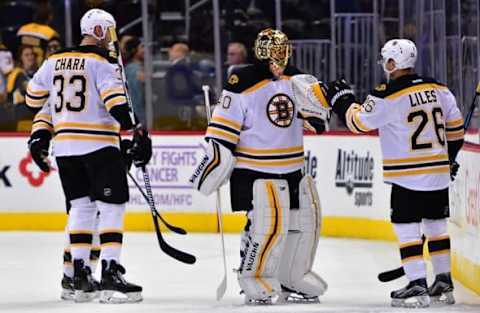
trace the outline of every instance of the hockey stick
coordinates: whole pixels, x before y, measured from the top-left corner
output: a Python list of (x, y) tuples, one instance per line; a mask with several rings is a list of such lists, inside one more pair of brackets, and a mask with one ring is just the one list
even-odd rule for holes
[[(399, 278), (405, 275), (405, 272), (403, 266), (394, 269), (379, 273), (377, 277), (379, 281), (384, 282), (389, 282)], [(422, 237), (422, 245), (426, 242), (426, 238), (423, 234)]]
[[(215, 193), (216, 193), (216, 208), (219, 231), (221, 238), (223, 259), (224, 271), (224, 276), (216, 291), (216, 300), (219, 301), (223, 298), (227, 288), (227, 276), (226, 255), (225, 248), (223, 227), (221, 207), (221, 198), (220, 193), (218, 188)], [(203, 85), (202, 88), (204, 95), (206, 110), (207, 117), (207, 121), (210, 122), (211, 118), (211, 112), (209, 94), (209, 85)]]
[[(149, 175), (144, 166), (141, 167), (143, 173), (144, 183), (148, 198), (148, 202), (150, 209), (160, 247), (163, 252), (179, 261), (189, 264), (194, 264), (196, 260), (195, 256), (181, 251), (169, 245), (164, 239), (161, 232), (155, 212), (159, 212), (156, 209), (151, 188)], [(124, 91), (130, 111), (130, 116), (135, 127), (139, 126), (136, 122), (133, 110), (131, 99), (128, 93), (128, 84), (126, 78), (117, 35), (114, 27), (109, 27), (110, 38), (110, 42), (113, 46), (113, 51), (116, 55), (117, 63), (121, 76)]]
[[(155, 216), (158, 217), (169, 230), (178, 234), (184, 235), (188, 233), (183, 229), (170, 224), (165, 220), (157, 210), (155, 210)], [(130, 172), (127, 172), (128, 175), (132, 181), (133, 181), (137, 188), (139, 190), (143, 197), (147, 202), (148, 204), (149, 200), (149, 199), (140, 185), (133, 176)]]
[(476, 101), (477, 97), (480, 93), (480, 82), (477, 86), (475, 94), (471, 104), (470, 107), (469, 111), (466, 116), (464, 124), (464, 129), (467, 130), (470, 124), (471, 120), (473, 116), (474, 111), (476, 107)]

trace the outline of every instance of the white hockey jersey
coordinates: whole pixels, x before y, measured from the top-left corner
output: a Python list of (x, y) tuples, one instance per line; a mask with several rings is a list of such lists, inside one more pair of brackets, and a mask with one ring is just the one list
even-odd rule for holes
[(450, 180), (450, 172), (448, 152), (448, 141), (463, 139), (464, 133), (462, 115), (457, 105), (455, 98), (448, 88), (431, 79), (420, 77), (416, 74), (401, 77), (387, 85), (383, 84), (379, 86), (370, 94), (362, 105), (352, 104), (346, 113), (346, 123), (349, 129), (356, 133), (367, 132), (378, 128), (383, 158), (383, 164), (384, 180), (412, 190), (426, 191), (437, 190), (447, 188)]
[[(89, 46), (82, 46), (77, 49), (58, 53), (51, 56), (47, 59), (29, 82), (27, 89), (26, 100), (27, 105), (36, 109), (42, 108), (41, 112), (36, 116), (33, 124), (32, 132), (42, 128), (48, 129), (49, 122), (54, 135), (54, 156), (82, 155), (110, 146), (119, 147), (120, 135), (120, 123), (109, 113), (114, 107), (124, 106), (128, 107), (120, 74), (117, 70), (117, 66), (109, 62), (108, 57), (101, 54), (99, 49)], [(49, 106), (43, 107), (47, 101)]]
[(296, 69), (288, 67), (285, 71), (285, 75), (274, 81), (269, 72), (263, 72), (254, 66), (247, 66), (232, 74), (229, 78), (225, 88), (214, 111), (212, 119), (207, 130), (206, 137), (217, 139), (232, 150), (237, 159), (236, 168), (248, 169), (262, 172), (279, 174), (292, 172), (303, 168), (304, 162), (303, 133), (303, 121), (297, 117), (297, 107), (293, 101), (292, 88), (289, 80), (290, 76), (299, 73)]

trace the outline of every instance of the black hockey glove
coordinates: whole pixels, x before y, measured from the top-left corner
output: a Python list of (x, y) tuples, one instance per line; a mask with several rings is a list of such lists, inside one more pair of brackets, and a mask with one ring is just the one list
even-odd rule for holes
[(350, 87), (344, 79), (340, 79), (331, 82), (327, 84), (327, 99), (334, 112), (338, 114), (344, 114), (350, 105), (356, 101), (353, 89)]
[(131, 148), (131, 152), (133, 163), (136, 167), (143, 167), (148, 164), (152, 156), (152, 142), (150, 138), (146, 129), (141, 126), (134, 129), (133, 142), (133, 147)]
[(456, 177), (460, 166), (458, 162), (454, 161), (450, 161), (450, 175), (451, 181), (454, 181)]
[(51, 138), (51, 134), (45, 130), (40, 130), (33, 133), (30, 138), (28, 142), (28, 147), (32, 156), (32, 158), (38, 167), (44, 172), (48, 173), (50, 170), (50, 166), (48, 160), (48, 154), (49, 146)]
[(127, 139), (123, 139), (122, 141), (121, 139), (120, 147), (121, 153), (126, 166), (127, 172), (131, 170), (130, 169), (132, 165), (133, 159), (132, 160), (131, 150), (133, 146), (133, 144), (132, 140)]

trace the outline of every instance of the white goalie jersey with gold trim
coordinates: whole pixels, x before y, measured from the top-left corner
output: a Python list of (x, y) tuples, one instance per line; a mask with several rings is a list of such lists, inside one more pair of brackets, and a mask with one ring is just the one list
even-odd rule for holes
[(383, 157), (383, 166), (384, 180), (412, 190), (426, 191), (437, 190), (447, 188), (450, 180), (450, 171), (448, 151), (448, 142), (463, 139), (464, 135), (462, 115), (458, 107), (454, 96), (447, 87), (431, 79), (420, 77), (416, 74), (403, 76), (387, 85), (381, 85), (369, 95), (362, 105), (352, 104), (346, 112), (346, 123), (351, 132), (360, 133), (378, 129)]
[(36, 116), (33, 123), (32, 132), (43, 128), (52, 132), (54, 136), (54, 156), (83, 155), (100, 149), (109, 146), (119, 147), (121, 123), (112, 115), (114, 111), (129, 110), (123, 87), (120, 74), (117, 70), (117, 66), (109, 62), (108, 56), (103, 55), (97, 48), (89, 46), (82, 46), (74, 50), (61, 52), (53, 55), (47, 59), (29, 82), (27, 89), (26, 102), (29, 107), (42, 110)]
[(262, 72), (251, 66), (242, 69), (240, 73), (231, 75), (215, 109), (205, 137), (215, 139), (231, 150), (236, 158), (236, 168), (276, 174), (289, 173), (303, 168), (304, 162), (303, 137), (303, 120), (297, 117), (297, 108), (293, 100), (290, 76), (298, 74), (298, 70), (287, 66), (284, 76), (277, 80), (271, 79), (271, 75), (268, 71)]

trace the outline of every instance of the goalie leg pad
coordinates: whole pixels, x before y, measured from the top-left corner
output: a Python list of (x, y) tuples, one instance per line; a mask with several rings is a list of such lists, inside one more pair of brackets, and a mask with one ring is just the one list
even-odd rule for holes
[(253, 210), (248, 213), (249, 222), (246, 230), (242, 235), (242, 242), (243, 250), (241, 253), (242, 259), (238, 275), (239, 284), (246, 296), (246, 301), (259, 301), (271, 299), (281, 294), (281, 287), (277, 277), (281, 259), (284, 249), (289, 218), (289, 195), (288, 182), (285, 180), (271, 180), (259, 179), (254, 182), (253, 189)]
[(279, 276), (282, 285), (292, 291), (308, 298), (317, 297), (324, 294), (328, 286), (324, 280), (317, 274), (312, 271), (312, 269), (317, 249), (321, 227), (321, 209), (320, 202), (314, 181), (311, 176), (308, 175), (302, 178), (299, 187), (299, 195), (300, 209), (291, 210), (290, 215), (290, 222), (286, 245), (281, 264)]
[(209, 139), (205, 155), (196, 168), (190, 179), (190, 183), (192, 183), (194, 188), (198, 190), (205, 195), (209, 195), (212, 193), (224, 184), (230, 176), (235, 164), (235, 158), (230, 150), (215, 140)]

